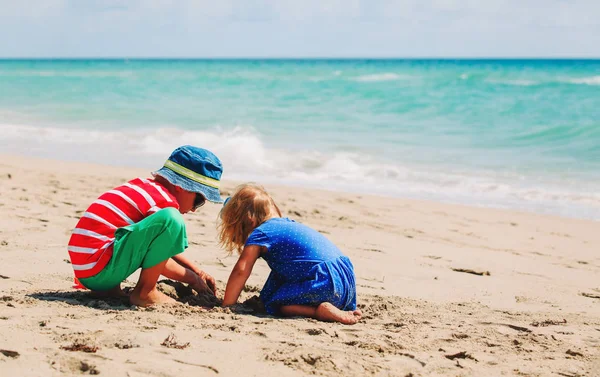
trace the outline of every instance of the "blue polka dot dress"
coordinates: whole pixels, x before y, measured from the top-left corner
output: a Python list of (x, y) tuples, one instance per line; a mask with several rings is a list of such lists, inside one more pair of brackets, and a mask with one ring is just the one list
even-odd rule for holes
[(263, 246), (268, 250), (260, 255), (271, 268), (271, 272), (261, 292), (260, 297), (264, 304), (267, 312), (272, 315), (278, 315), (280, 306), (291, 305), (307, 305), (316, 306), (324, 302), (329, 302), (338, 308), (344, 310), (356, 310), (356, 286), (353, 266), (348, 257), (344, 256), (336, 246), (320, 233), (304, 225), (287, 218), (272, 218), (259, 226), (249, 236), (246, 245), (254, 245)]

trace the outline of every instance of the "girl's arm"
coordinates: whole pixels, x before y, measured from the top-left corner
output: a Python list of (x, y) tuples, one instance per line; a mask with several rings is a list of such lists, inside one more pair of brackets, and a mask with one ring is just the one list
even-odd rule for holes
[(237, 303), (239, 296), (245, 285), (245, 284), (251, 273), (256, 260), (259, 258), (261, 250), (261, 246), (255, 245), (249, 245), (244, 248), (236, 264), (229, 277), (226, 287), (225, 294), (222, 305), (225, 306), (229, 306)]

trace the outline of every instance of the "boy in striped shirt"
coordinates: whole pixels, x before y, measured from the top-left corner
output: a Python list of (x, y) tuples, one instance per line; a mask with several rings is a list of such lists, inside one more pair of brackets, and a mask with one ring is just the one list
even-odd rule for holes
[(103, 194), (91, 204), (74, 229), (68, 245), (68, 250), (76, 277), (82, 285), (91, 290), (108, 296), (125, 295), (121, 288), (121, 282), (141, 267), (140, 277), (129, 298), (132, 304), (140, 306), (176, 302), (156, 289), (156, 284), (160, 275), (188, 284), (198, 292), (216, 293), (215, 279), (181, 254), (188, 245), (185, 225), (182, 214), (194, 212), (207, 201), (222, 203), (218, 187), (223, 170), (220, 160), (208, 150), (188, 145), (177, 148), (171, 155), (162, 168), (152, 173), (153, 179), (136, 178)]

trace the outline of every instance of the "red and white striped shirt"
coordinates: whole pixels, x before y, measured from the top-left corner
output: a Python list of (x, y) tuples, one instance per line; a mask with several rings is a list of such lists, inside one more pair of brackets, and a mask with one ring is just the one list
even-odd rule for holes
[(116, 229), (136, 223), (151, 215), (161, 209), (169, 207), (179, 208), (176, 198), (163, 186), (152, 179), (146, 179), (136, 178), (116, 188), (105, 193), (93, 202), (81, 218), (72, 233), (68, 246), (68, 250), (76, 278), (86, 278), (98, 274), (110, 260), (112, 255)]

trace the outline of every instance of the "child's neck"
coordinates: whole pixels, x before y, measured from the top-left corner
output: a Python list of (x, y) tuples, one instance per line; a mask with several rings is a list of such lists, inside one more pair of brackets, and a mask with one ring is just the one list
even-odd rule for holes
[(271, 206), (269, 209), (269, 214), (265, 221), (267, 221), (274, 218), (279, 218), (281, 217), (278, 212), (276, 207), (275, 206)]

